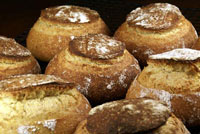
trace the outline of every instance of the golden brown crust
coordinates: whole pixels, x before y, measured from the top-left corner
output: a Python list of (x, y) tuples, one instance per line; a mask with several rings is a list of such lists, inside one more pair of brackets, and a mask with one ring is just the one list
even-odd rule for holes
[(91, 35), (83, 36), (76, 38), (69, 43), (69, 51), (77, 55), (90, 58), (93, 59), (111, 59), (115, 58), (119, 56), (122, 56), (124, 52), (125, 46), (122, 42), (115, 40), (115, 39), (105, 35), (101, 34), (89, 34)]
[[(1, 121), (0, 133), (8, 134), (13, 133), (24, 134), (31, 133), (44, 134), (57, 133), (66, 134), (64, 133), (72, 134), (75, 129), (77, 124), (81, 121), (86, 118), (90, 109), (90, 105), (85, 97), (76, 90), (72, 84), (66, 83), (66, 81), (61, 79), (54, 76), (38, 75), (25, 75), (20, 78), (20, 76), (9, 78), (8, 81), (0, 82), (4, 84), (5, 87), (1, 89), (1, 102), (0, 100), (1, 108), (0, 116), (1, 114), (0, 123)], [(21, 86), (17, 83), (17, 79), (23, 79), (26, 81), (20, 81), (22, 85)], [(18, 88), (14, 89), (13, 88), (15, 84)], [(11, 83), (12, 88), (7, 84)], [(6, 87), (10, 87), (7, 91)]]
[(100, 18), (99, 14), (94, 10), (88, 9), (90, 8), (76, 6), (62, 5), (64, 6), (59, 6), (47, 8), (41, 11), (41, 17), (48, 20), (53, 21), (60, 23), (65, 23), (63, 24), (70, 23), (74, 24), (79, 23), (90, 23), (91, 21), (95, 21), (99, 18)]
[[(176, 23), (170, 23), (170, 27), (153, 30), (152, 28), (146, 28), (139, 26), (129, 25), (127, 21), (122, 24), (115, 33), (115, 37), (126, 44), (126, 48), (136, 57), (141, 65), (146, 65), (146, 61), (149, 55), (165, 52), (176, 48), (192, 48), (195, 43), (196, 43), (198, 36), (196, 31), (190, 22), (182, 16), (181, 15), (177, 21), (176, 19)], [(152, 5), (149, 6), (152, 8)], [(158, 23), (160, 23), (159, 20)]]
[(199, 55), (200, 51), (184, 49), (175, 50), (161, 54), (154, 55), (149, 58), (154, 58), (148, 60), (148, 65), (134, 81), (131, 85), (127, 93), (126, 98), (133, 98), (148, 97), (160, 100), (163, 102), (167, 103), (177, 117), (181, 119), (187, 126), (199, 126), (200, 117), (200, 108), (199, 104), (200, 102), (199, 93), (200, 89), (199, 84), (199, 66), (200, 68), (199, 59)]
[(30, 87), (42, 85), (55, 83), (60, 84), (64, 84), (68, 83), (69, 84), (67, 85), (72, 87), (73, 84), (69, 83), (69, 82), (58, 77), (52, 76), (54, 75), (50, 75), (36, 74), (38, 75), (31, 74), (27, 74), (25, 75), (20, 75), (12, 76), (3, 80), (0, 81), (0, 91), (3, 92), (16, 91), (16, 90), (25, 88)]
[[(171, 115), (169, 111), (166, 107), (166, 106), (160, 103), (154, 101), (150, 99), (146, 99), (142, 98), (144, 99), (137, 99), (124, 100), (116, 102), (110, 102), (94, 108), (90, 111), (90, 113), (94, 113), (101, 118), (91, 118), (91, 115), (88, 116), (88, 118), (79, 123), (74, 134), (98, 134), (102, 133), (107, 134), (129, 133), (134, 134), (132, 133), (151, 134), (190, 134), (189, 132), (178, 118), (176, 118), (173, 114)], [(159, 122), (160, 118), (155, 118), (155, 117), (160, 115), (160, 117), (162, 117), (166, 116), (167, 117), (164, 123), (162, 125), (162, 123), (156, 127), (155, 122)], [(88, 124), (95, 126), (92, 130), (92, 131), (88, 128)], [(133, 118), (134, 122), (130, 123)], [(116, 118), (120, 119), (117, 122)], [(121, 102), (125, 102), (126, 104), (121, 103)], [(90, 120), (93, 120), (92, 124)], [(134, 102), (136, 100), (136, 105)], [(141, 114), (139, 115), (137, 117), (137, 114)], [(138, 119), (138, 118), (142, 118), (143, 119)], [(137, 128), (141, 128), (140, 130)], [(143, 116), (141, 115), (144, 114)], [(154, 129), (151, 128), (153, 127)], [(146, 132), (145, 130), (146, 127)]]
[(197, 42), (195, 44), (192, 48), (193, 49), (200, 50), (200, 38), (198, 38)]
[(147, 88), (141, 85), (136, 79), (131, 85), (126, 95), (126, 97), (127, 99), (136, 98), (148, 97), (165, 102), (168, 106), (178, 118), (179, 118), (188, 126), (198, 126), (199, 124), (200, 107), (199, 106), (200, 101), (199, 98), (199, 92), (195, 92), (177, 93), (171, 93), (167, 91), (159, 89)]
[(124, 51), (122, 56), (119, 56), (112, 59), (108, 59), (98, 60), (81, 56), (75, 55), (77, 54), (71, 53), (67, 48), (61, 52), (52, 59), (49, 63), (46, 69), (45, 74), (50, 74), (58, 76), (69, 81), (70, 82), (79, 84), (77, 86), (78, 90), (82, 93), (94, 104), (99, 103), (105, 102), (111, 100), (118, 99), (124, 96), (130, 84), (136, 75), (140, 72), (140, 68), (136, 59), (126, 50)]
[(143, 131), (146, 131), (159, 127), (164, 124), (171, 115), (170, 111), (165, 105), (160, 103), (160, 102), (149, 99), (142, 98), (142, 99), (123, 100), (110, 102), (109, 103), (105, 103), (96, 107), (90, 110), (89, 115), (87, 119), (87, 122), (86, 127), (89, 132), (90, 133), (94, 133), (99, 134), (101, 133), (106, 134), (110, 134), (111, 131), (113, 134), (124, 133), (135, 133)]
[(128, 15), (126, 20), (129, 25), (132, 26), (136, 26), (151, 30), (163, 30), (168, 29), (174, 26), (178, 22), (182, 15), (180, 11), (176, 6), (166, 3), (153, 3), (155, 4), (150, 4), (144, 7), (138, 8), (137, 8), (134, 10), (129, 14)]
[[(40, 17), (34, 25), (30, 31), (27, 38), (27, 46), (34, 56), (43, 61), (48, 61), (53, 58), (53, 56), (59, 52), (66, 47), (68, 47), (68, 45), (71, 40), (72, 39), (77, 36), (81, 36), (86, 35), (90, 33), (93, 34), (98, 33), (109, 34), (109, 29), (100, 17), (98, 17), (94, 19), (92, 19), (88, 22), (82, 23), (78, 23), (72, 22), (70, 23), (66, 22), (66, 23), (49, 19), (43, 18), (45, 17)], [(60, 18), (61, 18), (62, 21), (62, 15)], [(89, 9), (85, 9), (83, 10), (87, 10)], [(61, 6), (60, 11), (62, 8)], [(77, 8), (79, 7), (74, 7)], [(47, 9), (50, 10), (52, 9)]]
[(29, 50), (17, 43), (14, 39), (8, 38), (1, 36), (0, 37), (0, 54), (1, 56), (10, 57), (22, 57), (31, 56), (31, 54)]
[(1, 36), (0, 37), (0, 80), (13, 75), (26, 74), (35, 74), (40, 73), (40, 67), (38, 63), (35, 58), (31, 55), (30, 51), (21, 45), (17, 43), (14, 39), (8, 38)]

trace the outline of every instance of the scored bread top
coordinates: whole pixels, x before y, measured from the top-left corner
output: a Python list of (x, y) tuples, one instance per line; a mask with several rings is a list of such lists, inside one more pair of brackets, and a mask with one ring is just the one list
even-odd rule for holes
[(148, 29), (159, 30), (163, 29), (167, 29), (175, 25), (181, 17), (182, 15), (178, 7), (175, 6), (167, 3), (156, 3), (145, 6), (137, 8), (130, 13), (127, 17), (126, 21), (127, 21), (129, 25), (138, 26)]
[(21, 45), (17, 43), (14, 39), (8, 38), (1, 36), (0, 37), (0, 55), (3, 56), (16, 57), (14, 56), (19, 57), (31, 56), (31, 52), (27, 49)]
[(200, 52), (199, 50), (195, 50), (187, 48), (179, 48), (181, 49), (176, 49), (166, 52), (159, 54), (157, 54), (149, 56), (149, 59), (156, 59), (154, 60), (159, 59), (157, 60), (161, 59), (166, 60), (164, 59), (168, 60), (183, 61), (196, 60), (200, 58)]
[(63, 6), (59, 6), (47, 8), (41, 11), (41, 17), (54, 21), (62, 23), (89, 23), (89, 22), (97, 20), (99, 18), (99, 14), (95, 11), (85, 7), (74, 6), (64, 5)]
[(143, 131), (146, 131), (159, 127), (164, 124), (171, 115), (170, 110), (163, 104), (158, 101), (157, 101), (150, 99), (145, 98), (140, 99), (124, 100), (116, 101), (103, 104), (94, 108), (89, 112), (89, 117), (88, 115), (86, 127), (89, 132), (93, 134), (93, 133), (98, 134), (102, 133), (105, 134), (111, 134), (110, 132), (112, 132), (112, 134), (124, 133), (135, 133)]
[(71, 41), (69, 45), (69, 51), (77, 55), (94, 59), (110, 59), (123, 55), (125, 49), (125, 45), (121, 42), (116, 40), (113, 38), (106, 35), (100, 34), (89, 34), (89, 35), (78, 37)]
[(3, 91), (15, 91), (29, 87), (37, 86), (42, 85), (55, 83), (60, 84), (64, 84), (73, 85), (71, 84), (67, 81), (55, 76), (51, 75), (35, 74), (27, 74), (25, 75), (19, 75), (10, 77), (6, 79), (0, 81), (0, 92)]

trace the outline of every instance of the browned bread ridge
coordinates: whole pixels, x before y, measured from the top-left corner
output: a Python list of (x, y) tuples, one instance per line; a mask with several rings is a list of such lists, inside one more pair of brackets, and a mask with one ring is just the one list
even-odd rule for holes
[(167, 106), (157, 101), (150, 99), (144, 98), (137, 99), (123, 100), (106, 103), (91, 109), (87, 118), (78, 125), (74, 134), (190, 134), (181, 121), (173, 115), (167, 107)]
[(144, 68), (144, 69), (138, 77), (131, 85), (127, 93), (126, 98), (130, 98), (149, 97), (160, 100), (168, 104), (169, 107), (175, 115), (179, 118), (188, 126), (200, 126), (200, 95), (199, 97), (200, 89), (200, 84), (199, 86), (200, 80), (200, 60), (199, 62), (200, 55), (200, 51), (184, 48), (186, 49), (175, 49), (171, 51), (160, 54), (150, 56), (150, 58), (148, 61), (148, 66)]
[(86, 96), (92, 104), (99, 104), (104, 102), (126, 97), (125, 96), (126, 92), (129, 86), (135, 77), (140, 71), (140, 68), (137, 61), (125, 48), (123, 43), (103, 34), (90, 34), (90, 35), (78, 37), (70, 42), (69, 49), (67, 48), (54, 57), (49, 63), (46, 69), (45, 74), (50, 74), (58, 76), (69, 81), (77, 84), (78, 90)]
[(146, 61), (149, 55), (156, 54), (168, 51), (177, 48), (191, 48), (196, 43), (198, 36), (196, 31), (192, 24), (181, 14), (180, 10), (176, 6), (166, 3), (155, 3), (146, 6), (137, 8), (130, 13), (127, 17), (126, 21), (118, 28), (114, 35), (117, 39), (124, 42), (128, 51), (133, 54), (142, 66), (146, 65)]
[(1, 80), (9, 76), (23, 74), (35, 74), (40, 73), (40, 67), (38, 63), (34, 57), (32, 56), (30, 51), (21, 45), (19, 44), (13, 39), (1, 36), (0, 37), (0, 80)]
[(90, 105), (87, 100), (83, 95), (78, 92), (74, 85), (60, 78), (54, 76), (48, 75), (36, 74), (38, 75), (29, 74), (27, 75), (20, 75), (11, 77), (4, 80), (0, 81), (0, 133), (3, 134), (72, 134), (75, 130), (76, 127), (79, 122), (86, 118), (90, 109)]
[(34, 56), (43, 61), (48, 61), (53, 58), (53, 56), (59, 52), (66, 47), (68, 47), (69, 41), (75, 37), (73, 36), (77, 36), (86, 35), (90, 33), (98, 33), (109, 34), (109, 32), (108, 28), (97, 12), (88, 8), (84, 7), (75, 6), (63, 5), (64, 6), (60, 6), (47, 8), (41, 11), (41, 14), (39, 18), (30, 31), (27, 38), (27, 46)]
[(196, 43), (192, 48), (193, 49), (200, 50), (200, 37), (199, 37)]

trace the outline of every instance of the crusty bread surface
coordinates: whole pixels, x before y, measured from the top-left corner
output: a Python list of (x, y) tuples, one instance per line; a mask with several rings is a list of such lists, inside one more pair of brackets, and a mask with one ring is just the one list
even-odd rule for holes
[(1, 96), (0, 105), (0, 133), (3, 134), (45, 134), (72, 134), (75, 129), (77, 124), (81, 121), (86, 118), (90, 109), (90, 105), (85, 97), (78, 92), (74, 85), (60, 78), (54, 76), (48, 75), (30, 75), (22, 75), (11, 77), (7, 79), (0, 81), (0, 98)]
[(166, 3), (156, 3), (145, 6), (137, 8), (127, 15), (127, 19), (116, 31), (114, 36), (119, 40), (125, 42), (127, 48), (129, 52), (133, 54), (142, 66), (146, 65), (146, 61), (149, 55), (156, 54), (168, 51), (177, 48), (192, 48), (195, 43), (196, 43), (198, 36), (196, 31), (192, 24), (182, 15), (180, 11), (176, 6)]
[(198, 126), (200, 122), (200, 99), (199, 94), (200, 88), (199, 84), (200, 80), (199, 78), (200, 74), (199, 70), (200, 64), (199, 57), (200, 59), (200, 51), (189, 49), (176, 49), (169, 52), (164, 53), (150, 56), (150, 58), (148, 61), (148, 65), (134, 81), (131, 85), (127, 93), (126, 98), (150, 97), (156, 99), (160, 100), (168, 104), (168, 105), (172, 110), (176, 116), (182, 120), (187, 126)]
[(62, 50), (66, 47), (68, 47), (68, 45), (71, 39), (72, 39), (76, 36), (86, 35), (90, 33), (98, 33), (109, 34), (109, 32), (108, 28), (97, 12), (88, 8), (81, 7), (75, 6), (58, 6), (56, 7), (47, 8), (43, 10), (42, 11), (40, 17), (31, 29), (28, 35), (27, 40), (27, 46), (34, 56), (43, 61), (48, 61), (53, 58), (53, 56)]
[(140, 68), (137, 61), (128, 51), (124, 49), (124, 45), (123, 43), (103, 34), (90, 35), (79, 37), (71, 41), (69, 49), (66, 49), (58, 54), (51, 60), (46, 69), (45, 74), (50, 74), (58, 76), (69, 81), (77, 84), (78, 90), (82, 93), (88, 98), (91, 103), (95, 104), (99, 104), (104, 102), (122, 98), (124, 98), (127, 90), (132, 81), (136, 75), (140, 72)]
[(15, 75), (24, 74), (36, 74), (41, 72), (40, 67), (38, 63), (34, 57), (32, 56), (30, 51), (21, 45), (19, 44), (13, 39), (1, 36), (0, 37), (0, 80), (4, 79), (7, 77)]
[(106, 103), (96, 107), (92, 108), (87, 119), (83, 120), (78, 126), (74, 134), (120, 134), (118, 133), (131, 134), (137, 133), (144, 134), (191, 134), (185, 127), (181, 121), (172, 114), (171, 114), (169, 109), (163, 104), (157, 101), (145, 98), (139, 99), (122, 100), (113, 102)]

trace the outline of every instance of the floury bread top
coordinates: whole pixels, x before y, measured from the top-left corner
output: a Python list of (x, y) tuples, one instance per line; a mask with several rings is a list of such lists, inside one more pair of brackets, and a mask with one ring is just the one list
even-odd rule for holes
[(88, 8), (76, 6), (70, 6), (66, 5), (64, 6), (60, 6), (43, 9), (41, 13), (41, 17), (54, 21), (64, 23), (89, 23), (89, 22), (97, 20), (99, 18), (99, 14), (95, 11)]
[(13, 56), (20, 57), (27, 56), (31, 56), (31, 52), (27, 49), (21, 45), (17, 43), (14, 39), (8, 38), (1, 36), (0, 37), (0, 55), (3, 56)]
[(196, 60), (200, 58), (200, 52), (199, 50), (195, 50), (187, 48), (182, 48), (178, 49), (175, 49), (171, 51), (166, 52), (159, 54), (149, 56), (150, 59), (161, 59), (165, 60), (163, 59), (170, 60), (181, 61)]
[(139, 8), (137, 8), (130, 13), (127, 17), (127, 21), (129, 25), (133, 25), (138, 26), (149, 29), (158, 30), (163, 29), (167, 29), (171, 27), (176, 24), (181, 17), (182, 15), (178, 7), (175, 6), (167, 3), (154, 3), (156, 4), (151, 4), (147, 6)]
[(115, 40), (115, 39), (105, 35), (101, 34), (89, 34), (91, 35), (83, 36), (82, 36), (71, 41), (69, 47), (70, 51), (77, 55), (84, 56), (82, 57), (87, 57), (93, 59), (112, 59), (123, 55), (125, 49), (125, 45), (120, 41)]

